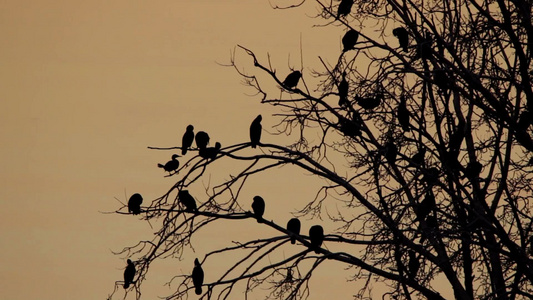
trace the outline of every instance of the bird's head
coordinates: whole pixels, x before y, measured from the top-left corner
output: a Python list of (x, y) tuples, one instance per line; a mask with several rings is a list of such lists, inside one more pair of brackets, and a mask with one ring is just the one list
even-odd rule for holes
[(172, 155), (172, 160), (175, 160), (180, 157), (179, 155), (175, 154)]
[(198, 258), (195, 258), (194, 264), (196, 265), (194, 266), (200, 266), (200, 262), (199, 262)]
[(193, 131), (194, 129), (193, 125), (188, 125), (186, 129), (188, 131)]
[(263, 200), (262, 197), (258, 196), (255, 196), (253, 199), (254, 202), (261, 201)]

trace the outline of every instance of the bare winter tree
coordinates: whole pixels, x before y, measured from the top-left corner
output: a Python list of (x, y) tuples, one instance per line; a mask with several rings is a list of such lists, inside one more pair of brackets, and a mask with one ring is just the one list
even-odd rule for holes
[[(533, 57), (532, 0), (363, 0), (321, 1), (302, 0), (295, 4), (275, 8), (300, 10), (305, 4), (318, 7), (317, 23), (338, 28), (343, 46), (335, 63), (303, 68), (279, 75), (270, 60), (261, 61), (252, 50), (238, 45), (230, 63), (249, 86), (256, 90), (261, 103), (279, 108), (277, 115), (262, 118), (278, 119), (277, 132), (286, 134), (293, 141), (284, 145), (262, 143), (261, 116), (255, 119), (250, 128), (250, 139), (240, 144), (208, 147), (205, 133), (197, 132), (194, 146), (189, 127), (183, 143), (172, 150), (188, 148), (187, 156), (161, 166), (177, 179), (175, 184), (162, 196), (137, 208), (139, 199), (136, 195), (129, 210), (127, 206), (117, 209), (118, 214), (140, 213), (142, 219), (160, 224), (152, 241), (143, 240), (119, 253), (134, 261), (136, 272), (130, 286), (140, 298), (140, 288), (152, 262), (171, 256), (181, 256), (185, 248), (191, 247), (191, 237), (225, 219), (247, 222), (252, 218), (277, 231), (278, 235), (233, 243), (228, 237), (228, 247), (212, 249), (194, 265), (189, 257), (191, 269), (173, 279), (175, 289), (168, 299), (185, 299), (196, 291), (202, 299), (231, 299), (241, 282), (246, 294), (267, 289), (269, 299), (306, 299), (310, 292), (309, 280), (319, 265), (339, 261), (351, 267), (353, 279), (364, 283), (353, 292), (356, 298), (370, 298), (370, 282), (375, 280), (387, 288), (381, 299), (444, 299), (434, 282), (444, 280), (451, 286), (456, 299), (533, 299), (533, 203), (531, 185), (533, 174), (533, 141), (529, 132), (533, 121)], [(249, 178), (284, 165), (300, 169), (323, 179), (324, 185), (316, 190), (316, 196), (296, 214), (303, 222), (324, 215), (324, 207), (331, 203), (339, 204), (337, 213), (327, 215), (338, 227), (334, 232), (325, 232), (318, 225), (308, 232), (295, 220), (288, 226), (262, 217), (265, 202), (261, 199), (242, 199), (239, 193)], [(242, 168), (207, 190), (207, 195), (192, 197), (187, 190), (197, 184), (217, 160), (230, 160)], [(204, 280), (202, 265), (227, 253), (234, 253), (232, 266), (217, 279)], [(270, 255), (288, 245), (292, 238), (296, 242), (294, 254), (275, 260)], [(251, 57), (254, 67), (252, 73), (240, 67), (238, 55)], [(341, 251), (329, 251), (328, 244), (338, 244)]]

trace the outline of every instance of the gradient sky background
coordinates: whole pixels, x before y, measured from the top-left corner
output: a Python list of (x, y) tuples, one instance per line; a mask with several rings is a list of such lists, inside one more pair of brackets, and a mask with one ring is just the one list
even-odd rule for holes
[[(253, 91), (243, 86), (235, 70), (216, 64), (229, 62), (230, 52), (239, 43), (257, 52), (263, 59), (269, 51), (280, 74), (289, 73), (288, 58), (292, 67), (300, 67), (299, 39), (302, 33), (306, 66), (320, 67), (317, 55), (335, 62), (339, 51), (343, 28), (311, 28), (318, 21), (307, 16), (315, 12), (315, 8), (281, 11), (271, 9), (268, 1), (163, 0), (159, 1), (79, 1), (5, 0), (0, 2), (0, 135), (1, 139), (0, 238), (0, 299), (104, 299), (113, 289), (114, 281), (122, 279), (125, 258), (110, 253), (151, 235), (149, 225), (132, 216), (107, 215), (100, 212), (114, 210), (120, 206), (115, 197), (125, 202), (133, 192), (141, 192), (147, 201), (160, 196), (171, 186), (173, 179), (165, 178), (155, 164), (169, 160), (170, 152), (148, 150), (147, 146), (177, 146), (186, 126), (191, 123), (199, 130), (206, 130), (225, 145), (247, 141), (249, 123), (259, 113), (264, 114), (263, 128), (267, 130), (275, 123), (267, 117), (275, 110), (259, 104), (259, 99), (246, 96)], [(264, 198), (301, 199), (290, 208), (297, 209), (310, 195), (306, 181), (295, 183), (288, 179), (303, 173), (284, 171), (288, 178), (278, 177), (254, 186), (259, 190), (248, 193), (271, 193)], [(316, 275), (317, 284), (310, 299), (347, 298), (355, 292), (342, 274), (336, 281), (333, 276), (344, 266), (329, 264)], [(185, 261), (168, 261), (153, 267), (143, 287), (143, 299), (152, 299), (172, 292), (164, 285), (176, 269), (192, 270), (192, 258)], [(216, 232), (201, 244), (207, 247), (222, 237)], [(282, 182), (289, 188), (272, 191), (272, 186)], [(286, 212), (277, 216), (283, 224), (291, 216)], [(114, 297), (121, 300), (124, 292), (121, 288)], [(201, 257), (207, 250), (199, 248), (196, 255)], [(242, 66), (250, 62), (242, 55)], [(241, 299), (244, 295), (237, 293), (232, 299)], [(267, 141), (273, 137), (264, 132)]]

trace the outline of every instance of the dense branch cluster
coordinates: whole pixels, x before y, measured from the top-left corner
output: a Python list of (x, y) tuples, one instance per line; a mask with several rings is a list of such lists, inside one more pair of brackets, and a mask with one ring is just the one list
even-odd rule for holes
[[(142, 207), (140, 194), (132, 195), (133, 202), (116, 211), (120, 214), (139, 214), (145, 220), (159, 220), (161, 224), (153, 240), (143, 241), (120, 252), (135, 261), (136, 276), (123, 285), (131, 283), (140, 298), (140, 287), (153, 260), (181, 256), (187, 247), (192, 247), (191, 238), (204, 228), (227, 219), (254, 219), (278, 232), (277, 236), (234, 243), (226, 248), (214, 249), (194, 264), (195, 269), (227, 253), (235, 253), (234, 264), (223, 274), (204, 283), (204, 268), (201, 281), (192, 273), (178, 275), (172, 281), (180, 281), (170, 299), (186, 298), (194, 288), (205, 299), (228, 299), (242, 281), (247, 294), (260, 286), (269, 290), (269, 297), (279, 299), (306, 299), (310, 292), (309, 280), (320, 264), (336, 260), (353, 267), (353, 278), (363, 282), (354, 293), (357, 298), (369, 297), (373, 278), (386, 288), (384, 299), (444, 299), (435, 281), (446, 279), (456, 299), (524, 299), (533, 297), (533, 206), (531, 184), (533, 177), (533, 141), (531, 137), (533, 118), (533, 52), (532, 2), (527, 0), (359, 1), (303, 1), (277, 9), (299, 9), (306, 5), (318, 6), (317, 22), (338, 28), (342, 46), (334, 65), (322, 60), (322, 66), (278, 74), (270, 61), (260, 61), (253, 51), (242, 46), (237, 47), (230, 63), (265, 104), (279, 108), (277, 130), (294, 139), (289, 145), (261, 143), (261, 114), (251, 122), (250, 140), (236, 145), (209, 147), (209, 136), (204, 132), (196, 132), (196, 147), (193, 147), (194, 126), (187, 127), (182, 144), (167, 150), (182, 150), (181, 165), (177, 155), (161, 167), (178, 180), (165, 194)], [(316, 197), (298, 213), (308, 219), (322, 215), (327, 204), (342, 203), (336, 215), (328, 215), (338, 228), (335, 232), (324, 232), (320, 225), (307, 224), (310, 233), (300, 231), (300, 220), (290, 219), (288, 226), (264, 219), (265, 201), (258, 195), (253, 200), (240, 197), (240, 192), (250, 177), (285, 165), (295, 167), (325, 180)], [(229, 178), (207, 190), (205, 197), (194, 197), (188, 192), (217, 160), (233, 160), (238, 168)], [(253, 60), (253, 73), (247, 72), (238, 62), (237, 55), (245, 55)], [(277, 250), (293, 247), (290, 256), (272, 260)], [(337, 243), (340, 251), (329, 250), (322, 243)], [(372, 24), (372, 30), (366, 30), (365, 23)]]

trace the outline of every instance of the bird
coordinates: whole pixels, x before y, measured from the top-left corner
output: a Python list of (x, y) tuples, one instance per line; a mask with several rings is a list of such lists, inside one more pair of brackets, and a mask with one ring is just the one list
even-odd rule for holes
[(302, 75), (300, 71), (294, 71), (288, 75), (283, 82), (283, 84), (286, 88), (291, 89), (295, 88), (297, 85), (299, 81), (299, 80), (302, 76)]
[(409, 261), (408, 265), (409, 275), (411, 279), (417, 278), (416, 277), (416, 276), (420, 267), (420, 263), (417, 257), (416, 258), (416, 253), (413, 251), (409, 251)]
[(140, 205), (142, 204), (143, 200), (142, 196), (140, 194), (136, 193), (129, 198), (128, 205), (128, 211), (134, 215), (136, 215), (140, 214), (141, 210)]
[(432, 40), (429, 34), (426, 33), (426, 37), (425, 37), (420, 40), (419, 41), (417, 45), (417, 51), (414, 58), (417, 59), (419, 58), (426, 59), (430, 58), (432, 49)]
[(402, 47), (402, 48), (404, 52), (408, 52), (409, 37), (406, 29), (402, 27), (398, 27), (398, 28), (393, 29), (392, 34), (397, 37), (399, 41), (400, 47)]
[(253, 211), (258, 223), (261, 223), (262, 217), (264, 213), (265, 207), (265, 203), (262, 197), (258, 196), (255, 196), (253, 199), (252, 207)]
[(190, 212), (197, 211), (197, 207), (196, 202), (192, 195), (190, 194), (188, 190), (180, 190), (178, 193), (179, 202), (185, 207), (185, 211)]
[(338, 103), (340, 107), (347, 106), (349, 106), (350, 102), (348, 101), (348, 97), (349, 85), (345, 77), (347, 72), (343, 72), (342, 76), (342, 80), (340, 82), (338, 86), (339, 97), (339, 101)]
[(129, 287), (129, 285), (133, 283), (133, 280), (136, 272), (134, 264), (130, 259), (127, 259), (127, 264), (126, 268), (124, 272), (124, 286), (123, 284), (124, 289), (130, 288)]
[(202, 287), (204, 279), (204, 272), (198, 259), (197, 257), (194, 262), (194, 267), (192, 273), (192, 277), (193, 283), (195, 287), (195, 291), (196, 295), (201, 295), (202, 293)]
[(182, 155), (184, 155), (186, 154), (189, 147), (191, 147), (194, 139), (194, 129), (193, 125), (188, 125), (184, 134), (182, 138)]
[(338, 7), (337, 16), (337, 18), (340, 18), (340, 16), (347, 16), (351, 11), (352, 5), (353, 7), (354, 1), (352, 0), (342, 0)]
[(433, 70), (433, 80), (434, 82), (439, 88), (442, 92), (446, 93), (450, 86), (450, 79), (448, 76), (446, 71), (442, 69), (437, 69)]
[(359, 105), (360, 106), (365, 109), (369, 110), (373, 110), (373, 109), (378, 107), (381, 103), (382, 97), (365, 97), (355, 96), (354, 98)]
[(346, 136), (348, 136), (354, 138), (359, 135), (361, 134), (361, 123), (355, 120), (351, 120), (341, 116), (339, 116), (339, 130)]
[(412, 158), (411, 159), (411, 163), (410, 161), (409, 166), (413, 166), (415, 167), (419, 166), (423, 166), (425, 161), (424, 159), (425, 157), (426, 149), (424, 148), (420, 148), (418, 152), (414, 154)]
[(397, 117), (400, 124), (403, 130), (403, 131), (408, 132), (410, 131), (409, 125), (410, 115), (406, 105), (406, 100), (404, 96), (400, 96), (400, 102), (397, 109)]
[(478, 177), (481, 172), (483, 167), (482, 164), (475, 160), (468, 163), (466, 168), (465, 169), (464, 173), (466, 177), (471, 179), (478, 178)]
[(385, 153), (384, 154), (386, 158), (391, 165), (394, 165), (395, 163), (398, 152), (397, 146), (391, 141), (390, 141), (386, 143), (384, 149)]
[(315, 253), (319, 254), (318, 248), (322, 245), (324, 237), (324, 232), (322, 226), (318, 225), (314, 225), (309, 229), (309, 233), (311, 248), (315, 250)]
[(220, 151), (221, 147), (221, 143), (217, 142), (216, 142), (214, 147), (210, 147), (204, 148), (199, 150), (199, 155), (203, 158), (207, 160), (212, 159), (210, 160), (214, 160)]
[(416, 217), (415, 221), (418, 220), (419, 222), (426, 219), (430, 214), (430, 213), (436, 209), (436, 205), (435, 198), (433, 194), (428, 192), (422, 202), (416, 206), (415, 211)]
[(355, 46), (357, 42), (359, 36), (359, 32), (353, 29), (349, 29), (345, 34), (342, 39), (343, 48), (343, 52), (345, 52), (354, 49)]
[(251, 147), (255, 149), (260, 142), (260, 141), (262, 130), (262, 124), (261, 126), (262, 116), (258, 115), (253, 121), (250, 126), (250, 135)]
[(301, 223), (298, 218), (293, 218), (289, 220), (287, 224), (287, 231), (289, 231), (291, 238), (291, 244), (295, 244), (296, 240), (296, 238), (295, 236), (300, 234), (301, 224)]
[(423, 173), (424, 174), (422, 180), (428, 184), (430, 186), (432, 186), (439, 182), (439, 177), (440, 173), (439, 169), (435, 167), (431, 167), (431, 168), (424, 170)]
[(195, 139), (197, 147), (197, 148), (201, 149), (205, 149), (209, 143), (210, 137), (209, 139), (209, 135), (205, 132), (203, 131), (201, 131), (196, 134)]
[(163, 168), (165, 171), (170, 173), (177, 170), (179, 167), (179, 162), (176, 158), (180, 157), (179, 155), (175, 154), (173, 156), (172, 154), (172, 159), (166, 163), (164, 164), (166, 165), (158, 164), (159, 169), (160, 168)]

